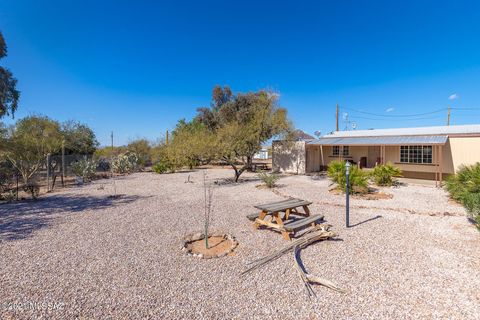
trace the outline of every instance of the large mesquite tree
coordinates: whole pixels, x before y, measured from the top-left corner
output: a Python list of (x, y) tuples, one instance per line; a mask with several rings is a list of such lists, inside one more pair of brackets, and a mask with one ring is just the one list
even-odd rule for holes
[(235, 171), (234, 178), (237, 182), (242, 173), (251, 167), (254, 154), (260, 151), (263, 144), (272, 138), (286, 135), (292, 132), (291, 122), (287, 119), (287, 110), (278, 106), (278, 95), (264, 90), (234, 95), (230, 88), (217, 86), (213, 89), (211, 108), (200, 108), (194, 121), (202, 123), (212, 134), (215, 138), (210, 147), (217, 159), (222, 160), (229, 164)]

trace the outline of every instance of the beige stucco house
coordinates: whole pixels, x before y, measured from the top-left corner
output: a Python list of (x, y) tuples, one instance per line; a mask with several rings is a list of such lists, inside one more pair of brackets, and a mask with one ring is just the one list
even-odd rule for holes
[(396, 166), (401, 168), (405, 177), (442, 181), (446, 175), (455, 173), (460, 165), (469, 165), (480, 161), (480, 125), (460, 125), (456, 126), (445, 126), (367, 130), (339, 131), (315, 139), (300, 141), (274, 141), (272, 159), (273, 170), (290, 173), (303, 174), (321, 171), (333, 160), (347, 160), (363, 168), (371, 168), (380, 163), (392, 162)]

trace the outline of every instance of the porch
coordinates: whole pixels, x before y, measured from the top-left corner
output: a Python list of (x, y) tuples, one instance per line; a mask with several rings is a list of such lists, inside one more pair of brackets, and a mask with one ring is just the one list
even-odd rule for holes
[(405, 177), (410, 178), (435, 180), (437, 186), (442, 183), (445, 173), (450, 173), (450, 169), (445, 170), (444, 165), (444, 159), (448, 157), (448, 150), (444, 147), (448, 139), (448, 136), (413, 136), (397, 137), (382, 137), (382, 140), (375, 137), (343, 138), (322, 138), (308, 142), (306, 146), (306, 173), (318, 172), (325, 170), (330, 162), (336, 160), (347, 160), (361, 168), (373, 168), (379, 164), (392, 163), (403, 171)]

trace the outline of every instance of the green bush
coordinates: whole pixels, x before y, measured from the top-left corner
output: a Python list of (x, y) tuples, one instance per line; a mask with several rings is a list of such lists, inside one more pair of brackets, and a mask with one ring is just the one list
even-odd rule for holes
[(273, 173), (262, 172), (258, 174), (258, 176), (265, 184), (268, 188), (274, 188), (276, 184), (276, 183), (280, 178), (277, 174)]
[(9, 190), (11, 186), (14, 181), (14, 169), (10, 162), (6, 161), (7, 160), (0, 159), (0, 193)]
[(472, 218), (480, 229), (480, 163), (475, 164), (470, 166), (461, 166), (456, 174), (449, 177), (446, 182), (445, 186), (452, 198), (460, 202), (465, 207)]
[(96, 161), (85, 158), (79, 161), (74, 162), (71, 167), (73, 173), (77, 176), (82, 178), (83, 182), (91, 181), (95, 176), (96, 172), (97, 165)]
[(136, 170), (138, 162), (138, 157), (136, 153), (130, 152), (126, 152), (126, 153), (118, 155), (119, 156), (115, 157), (111, 164), (111, 166), (112, 170), (116, 173), (122, 174), (126, 174), (134, 172)]
[(381, 165), (376, 166), (371, 174), (371, 177), (375, 184), (379, 186), (392, 186), (395, 181), (394, 177), (399, 177), (402, 175), (402, 171), (397, 167), (393, 166), (392, 162), (387, 162), (387, 164)]
[(171, 162), (167, 157), (164, 157), (154, 165), (152, 166), (152, 170), (157, 173), (160, 174), (172, 172), (175, 172), (176, 168), (175, 164), (172, 160)]
[[(350, 173), (349, 177), (351, 189), (351, 193), (368, 193), (368, 176), (365, 172), (353, 164), (350, 168)], [(346, 190), (346, 162), (336, 160), (329, 163), (327, 171), (327, 175), (333, 182), (337, 184), (340, 189), (345, 192)]]

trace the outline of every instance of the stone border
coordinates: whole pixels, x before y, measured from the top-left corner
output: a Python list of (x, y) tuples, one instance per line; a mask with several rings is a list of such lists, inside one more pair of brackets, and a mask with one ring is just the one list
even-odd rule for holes
[(181, 249), (186, 255), (204, 259), (219, 258), (224, 257), (235, 250), (239, 243), (238, 242), (233, 235), (227, 234), (220, 232), (214, 232), (210, 234), (209, 233), (209, 237), (223, 237), (224, 239), (232, 241), (232, 246), (227, 251), (219, 253), (218, 255), (208, 255), (192, 253), (188, 248), (188, 245), (193, 242), (204, 239), (205, 237), (203, 233), (197, 233), (190, 235), (185, 236), (182, 241)]

